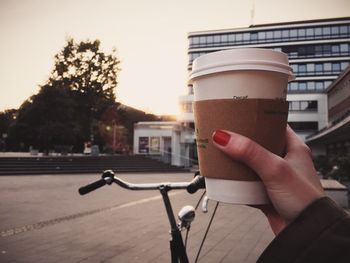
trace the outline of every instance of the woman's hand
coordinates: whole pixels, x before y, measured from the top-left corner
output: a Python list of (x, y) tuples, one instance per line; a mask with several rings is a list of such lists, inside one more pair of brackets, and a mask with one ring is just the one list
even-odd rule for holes
[(255, 206), (263, 211), (267, 217), (274, 233), (278, 234), (286, 225), (297, 217), (301, 211), (314, 201), (325, 195), (312, 161), (310, 149), (302, 142), (288, 125), (286, 133), (286, 155), (282, 158), (272, 153), (248, 138), (232, 132), (219, 130), (213, 133), (213, 138), (214, 144), (221, 150), (233, 159), (244, 163), (256, 172), (261, 179), (265, 186), (272, 205), (268, 206)]

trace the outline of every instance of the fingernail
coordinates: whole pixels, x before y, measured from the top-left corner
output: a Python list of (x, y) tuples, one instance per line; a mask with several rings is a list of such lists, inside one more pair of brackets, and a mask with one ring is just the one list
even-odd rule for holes
[(213, 135), (213, 140), (218, 144), (222, 146), (226, 146), (227, 145), (229, 141), (231, 136), (227, 132), (220, 130), (216, 130)]

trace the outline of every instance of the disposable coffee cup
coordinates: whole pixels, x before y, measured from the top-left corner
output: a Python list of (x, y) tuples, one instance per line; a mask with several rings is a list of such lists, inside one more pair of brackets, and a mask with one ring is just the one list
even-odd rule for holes
[(207, 194), (208, 198), (226, 203), (247, 204), (253, 205), (270, 203), (264, 186), (257, 174), (251, 169), (242, 163), (233, 160), (215, 147), (212, 141), (212, 133), (218, 129), (232, 131), (246, 136), (277, 155), (282, 156), (285, 149), (285, 137), (288, 114), (288, 103), (286, 99), (288, 81), (293, 80), (294, 76), (288, 62), (288, 56), (281, 52), (266, 49), (246, 48), (215, 52), (204, 55), (194, 60), (189, 80), (194, 90), (194, 109), (195, 129), (200, 173), (205, 177)]

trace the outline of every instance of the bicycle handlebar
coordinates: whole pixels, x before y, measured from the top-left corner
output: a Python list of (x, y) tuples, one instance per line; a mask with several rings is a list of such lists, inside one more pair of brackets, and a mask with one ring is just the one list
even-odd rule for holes
[(92, 191), (93, 191), (105, 185), (106, 185), (106, 183), (105, 179), (100, 179), (100, 180), (93, 182), (87, 185), (80, 188), (79, 189), (79, 193), (80, 195), (84, 195), (91, 192)]
[(205, 182), (204, 177), (199, 175), (199, 172), (197, 175), (197, 172), (194, 178), (187, 187), (187, 192), (191, 194), (192, 194), (198, 191), (197, 190), (205, 188)]
[(131, 190), (158, 190), (162, 188), (167, 188), (168, 190), (179, 189), (187, 189), (188, 192), (192, 194), (198, 190), (205, 187), (204, 178), (197, 173), (193, 180), (190, 182), (173, 182), (151, 183), (130, 183), (123, 180), (115, 176), (114, 177), (114, 172), (110, 170), (105, 170), (102, 175), (102, 179), (99, 180), (82, 187), (79, 190), (80, 195), (84, 195), (103, 186), (107, 184), (112, 184), (113, 182), (126, 189)]

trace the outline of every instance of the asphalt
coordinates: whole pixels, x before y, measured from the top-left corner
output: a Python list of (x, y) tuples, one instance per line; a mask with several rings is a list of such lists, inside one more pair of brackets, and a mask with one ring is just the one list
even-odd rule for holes
[[(85, 196), (80, 196), (77, 191), (80, 186), (99, 178), (97, 174), (80, 175), (0, 176), (0, 262), (46, 263), (61, 262), (170, 262), (169, 242), (169, 224), (159, 191), (129, 191), (114, 185), (105, 187)], [(220, 204), (208, 235), (198, 262), (256, 262), (257, 258), (271, 241), (274, 236), (269, 227), (265, 216), (259, 211), (251, 207), (236, 205)], [(207, 225), (214, 210), (215, 202), (210, 200), (208, 214), (198, 210), (189, 235), (188, 250), (190, 262), (193, 262), (196, 255)], [(175, 173), (173, 174), (120, 174), (120, 178), (133, 182), (189, 181), (193, 176), (189, 173)], [(183, 190), (169, 192), (175, 214), (185, 205), (195, 205), (202, 192), (190, 195)]]

